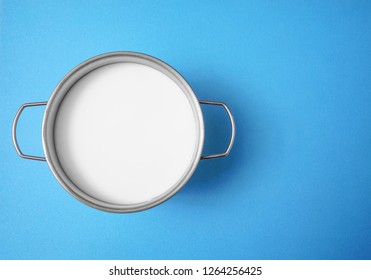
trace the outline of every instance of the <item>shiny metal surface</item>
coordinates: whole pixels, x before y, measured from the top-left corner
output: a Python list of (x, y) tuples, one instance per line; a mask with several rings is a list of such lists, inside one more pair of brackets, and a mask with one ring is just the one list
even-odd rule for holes
[[(18, 154), (23, 158), (43, 161), (47, 161), (50, 168), (56, 178), (66, 191), (80, 201), (92, 207), (105, 211), (119, 213), (125, 213), (141, 211), (151, 208), (162, 203), (171, 197), (183, 187), (192, 175), (201, 159), (209, 159), (227, 156), (232, 148), (235, 136), (235, 123), (231, 112), (225, 103), (205, 100), (198, 101), (191, 87), (181, 75), (174, 69), (163, 61), (148, 55), (134, 52), (111, 52), (94, 57), (77, 66), (66, 75), (55, 88), (48, 102), (27, 103), (21, 106), (15, 117), (13, 124), (13, 143)], [(143, 203), (119, 205), (105, 202), (89, 195), (82, 191), (68, 176), (61, 165), (57, 155), (54, 138), (54, 127), (59, 108), (64, 98), (73, 85), (90, 72), (100, 67), (115, 63), (126, 63), (124, 62), (142, 64), (151, 67), (160, 71), (173, 80), (182, 90), (186, 96), (193, 111), (195, 120), (197, 127), (197, 144), (189, 168), (185, 171), (184, 176), (177, 181), (169, 190), (162, 195), (153, 199)], [(204, 142), (204, 125), (202, 112), (200, 104), (222, 106), (228, 114), (231, 123), (232, 131), (229, 144), (225, 152), (218, 154), (202, 156), (201, 154)], [(46, 105), (42, 129), (43, 146), (46, 158), (34, 156), (26, 155), (22, 153), (17, 142), (16, 131), (17, 122), (21, 113), (24, 108), (32, 106), (40, 106)]]

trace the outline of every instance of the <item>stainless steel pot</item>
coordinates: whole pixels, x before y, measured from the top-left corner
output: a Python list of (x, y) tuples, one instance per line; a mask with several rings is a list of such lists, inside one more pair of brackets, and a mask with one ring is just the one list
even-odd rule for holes
[[(232, 147), (235, 136), (235, 125), (231, 111), (225, 103), (202, 100), (198, 100), (190, 86), (182, 76), (174, 69), (167, 64), (160, 60), (151, 56), (139, 53), (131, 52), (113, 52), (94, 57), (78, 65), (67, 74), (56, 87), (48, 102), (42, 102), (26, 103), (21, 106), (15, 116), (12, 129), (12, 134), (14, 146), (20, 157), (27, 159), (43, 161), (47, 162), (54, 175), (66, 191), (80, 201), (90, 206), (104, 211), (121, 213), (141, 211), (155, 206), (167, 200), (182, 188), (192, 175), (200, 160), (224, 157), (228, 155)], [(83, 77), (89, 73), (101, 67), (116, 63), (135, 63), (148, 66), (161, 72), (174, 81), (188, 99), (189, 104), (192, 108), (194, 119), (197, 129), (197, 143), (192, 157), (192, 161), (178, 181), (162, 194), (149, 200), (138, 203), (111, 203), (90, 194), (82, 190), (81, 186), (75, 183), (70, 177), (65, 170), (59, 159), (55, 144), (55, 129), (56, 117), (60, 108), (71, 88)], [(225, 109), (228, 114), (231, 125), (231, 134), (229, 144), (226, 150), (222, 153), (202, 156), (201, 153), (203, 148), (204, 138), (204, 126), (202, 112), (199, 104), (215, 105)], [(17, 141), (17, 125), (19, 117), (24, 109), (33, 106), (46, 106), (43, 120), (42, 131), (42, 139), (45, 157), (29, 155), (22, 153)]]

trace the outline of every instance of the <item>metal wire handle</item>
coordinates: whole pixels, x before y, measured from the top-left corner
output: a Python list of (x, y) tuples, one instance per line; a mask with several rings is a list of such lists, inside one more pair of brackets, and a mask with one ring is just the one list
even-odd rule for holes
[(17, 112), (14, 119), (12, 127), (12, 134), (13, 144), (19, 156), (23, 158), (28, 159), (42, 161), (46, 161), (46, 158), (44, 157), (34, 156), (30, 155), (26, 155), (21, 151), (19, 146), (18, 144), (16, 132), (17, 128), (18, 120), (23, 110), (27, 107), (39, 106), (43, 106), (47, 105), (47, 102), (36, 102), (32, 103), (26, 103), (21, 106)]
[(202, 104), (211, 105), (222, 106), (226, 111), (229, 117), (231, 125), (231, 135), (229, 144), (227, 148), (223, 153), (201, 156), (201, 160), (210, 159), (216, 158), (223, 157), (227, 156), (229, 154), (234, 142), (235, 136), (235, 124), (233, 116), (229, 108), (225, 103), (221, 102), (211, 101), (203, 100), (199, 100), (199, 103)]

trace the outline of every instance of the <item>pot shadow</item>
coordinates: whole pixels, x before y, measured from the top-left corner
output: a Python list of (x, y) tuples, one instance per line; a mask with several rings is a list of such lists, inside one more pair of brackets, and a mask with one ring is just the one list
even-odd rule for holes
[[(254, 120), (249, 109), (248, 94), (245, 90), (239, 90), (231, 85), (223, 83), (216, 78), (212, 80), (199, 79), (198, 77), (194, 77), (188, 80), (199, 100), (208, 100), (225, 102), (231, 110), (235, 121), (236, 129), (236, 135), (233, 147), (230, 153), (227, 157), (205, 160), (201, 160), (190, 180), (182, 190), (180, 194), (184, 195), (214, 192), (216, 189), (228, 187), (235, 177), (248, 174), (256, 156), (256, 146), (248, 136), (254, 129), (250, 120)], [(205, 137), (204, 146), (202, 154), (206, 155), (224, 152), (229, 143), (231, 132), (231, 125), (227, 114), (223, 108), (219, 106), (201, 105), (203, 113), (205, 126)]]

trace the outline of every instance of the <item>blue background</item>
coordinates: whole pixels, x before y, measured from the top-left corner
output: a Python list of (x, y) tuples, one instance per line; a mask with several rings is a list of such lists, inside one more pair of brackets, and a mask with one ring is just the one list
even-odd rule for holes
[[(2, 0), (0, 9), (0, 258), (5, 259), (371, 259), (371, 1), (203, 1), (18, 1)], [(116, 50), (129, 50), (147, 53), (166, 61), (184, 75), (200, 98), (227, 102), (236, 118), (237, 134), (234, 148), (228, 158), (201, 162), (188, 184), (174, 197), (156, 208), (135, 214), (110, 214), (88, 207), (71, 197), (56, 181), (46, 163), (26, 160), (18, 157), (11, 143), (11, 126), (15, 112), (22, 103), (34, 101), (46, 101), (61, 78), (77, 64), (95, 55)], [(19, 125), (19, 142), (25, 152), (42, 156), (41, 125), (44, 108), (30, 108), (23, 113)], [(204, 107), (207, 130), (205, 153), (221, 151), (227, 143), (230, 130), (225, 113), (217, 108)]]

